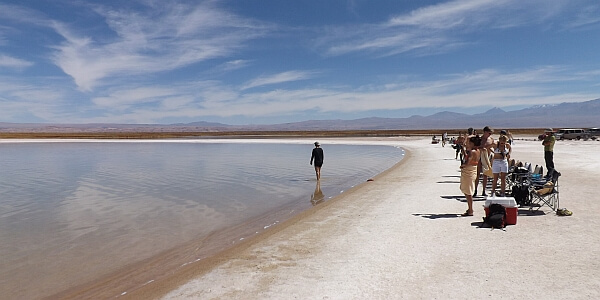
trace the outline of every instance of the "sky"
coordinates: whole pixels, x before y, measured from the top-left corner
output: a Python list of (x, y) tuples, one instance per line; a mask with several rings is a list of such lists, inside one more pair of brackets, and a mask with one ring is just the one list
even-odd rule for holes
[(97, 1), (75, 0), (0, 0), (0, 122), (23, 123), (71, 123), (171, 124), (204, 121), (235, 125), (284, 123), (309, 120), (354, 119), (369, 117), (401, 118), (447, 111), (474, 114), (496, 107), (509, 111), (539, 105), (586, 101), (600, 98), (600, 0), (465, 0), (443, 1), (417, 0), (189, 0), (109, 0)]

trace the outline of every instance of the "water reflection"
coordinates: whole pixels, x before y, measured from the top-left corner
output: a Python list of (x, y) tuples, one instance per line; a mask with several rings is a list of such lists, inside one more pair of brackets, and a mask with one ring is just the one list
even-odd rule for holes
[[(0, 140), (0, 241), (9, 241), (0, 244), (0, 295), (11, 295), (11, 299), (34, 299), (97, 279), (100, 275), (109, 273), (195, 239), (200, 239), (223, 228), (231, 228), (273, 209), (301, 201), (303, 210), (309, 205), (305, 201), (314, 181), (298, 178), (314, 178), (314, 170), (306, 165), (307, 145), (282, 144), (212, 143), (168, 141), (137, 142), (68, 142), (10, 143)], [(331, 196), (376, 174), (396, 163), (402, 156), (396, 148), (375, 146), (330, 145), (327, 178), (322, 189)], [(326, 201), (319, 181), (310, 200), (313, 206)], [(263, 160), (255, 159), (271, 152), (277, 154)], [(60, 278), (46, 274), (62, 274)]]
[(313, 206), (314, 206), (322, 202), (324, 202), (323, 201), (325, 197), (321, 189), (320, 182), (321, 181), (317, 181), (314, 193), (311, 196), (311, 202)]

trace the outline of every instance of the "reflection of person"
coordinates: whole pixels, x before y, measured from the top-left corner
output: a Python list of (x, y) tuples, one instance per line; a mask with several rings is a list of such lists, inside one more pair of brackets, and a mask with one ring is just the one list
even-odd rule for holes
[(466, 212), (461, 215), (463, 216), (473, 216), (473, 197), (475, 185), (475, 180), (478, 175), (477, 167), (480, 161), (480, 154), (479, 147), (481, 143), (481, 138), (477, 136), (472, 136), (467, 139), (466, 146), (466, 153), (464, 161), (460, 166), (461, 170), (460, 190), (465, 196), (467, 200), (468, 208)]
[(553, 133), (553, 132), (552, 128), (547, 128), (545, 131), (544, 135), (544, 139), (542, 143), (544, 147), (544, 155), (546, 167), (548, 173), (547, 173), (546, 177), (550, 177), (551, 176), (554, 169), (553, 154), (553, 149), (556, 139)]
[(508, 171), (508, 160), (510, 156), (511, 152), (511, 147), (508, 143), (508, 139), (506, 135), (501, 135), (498, 140), (498, 141), (494, 146), (494, 153), (492, 166), (493, 174), (492, 191), (491, 196), (495, 196), (496, 189), (498, 177), (500, 177), (501, 182), (500, 187), (500, 196), (505, 197), (506, 175)]
[(319, 142), (314, 142), (315, 147), (312, 151), (311, 159), (310, 160), (310, 164), (312, 165), (314, 160), (314, 166), (317, 180), (320, 180), (321, 174), (321, 169), (324, 159), (324, 154)]
[(325, 197), (321, 189), (320, 185), (320, 181), (317, 181), (317, 182), (314, 193), (311, 196), (311, 201), (312, 205), (316, 205), (323, 201)]

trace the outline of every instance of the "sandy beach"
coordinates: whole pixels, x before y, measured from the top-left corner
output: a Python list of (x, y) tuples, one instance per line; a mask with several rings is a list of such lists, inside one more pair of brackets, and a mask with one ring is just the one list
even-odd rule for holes
[[(573, 211), (573, 216), (558, 216), (547, 207), (534, 214), (526, 208), (519, 208), (518, 223), (502, 230), (480, 227), (482, 223), (484, 198), (476, 198), (474, 217), (459, 217), (466, 208), (466, 202), (459, 189), (459, 164), (452, 148), (430, 143), (430, 138), (361, 138), (360, 143), (388, 144), (399, 145), (408, 151), (405, 159), (393, 168), (339, 196), (297, 216), (209, 260), (194, 262), (167, 279), (150, 283), (139, 289), (124, 292), (120, 297), (135, 299), (438, 299), (600, 299), (600, 207), (596, 189), (600, 171), (600, 161), (597, 157), (599, 141), (558, 141), (555, 147), (555, 165), (562, 174), (560, 181), (560, 206)], [(512, 158), (543, 166), (543, 147), (533, 136), (516, 138)], [(343, 142), (343, 139), (321, 139), (325, 150), (328, 143)], [(325, 163), (323, 173), (328, 171)]]

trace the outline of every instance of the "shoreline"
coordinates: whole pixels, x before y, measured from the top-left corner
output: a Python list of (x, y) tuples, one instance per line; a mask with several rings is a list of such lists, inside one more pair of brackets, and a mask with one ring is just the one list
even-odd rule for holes
[[(119, 139), (126, 140), (130, 139), (134, 140), (139, 139), (183, 139), (187, 138), (200, 139), (254, 139), (258, 138), (267, 139), (293, 139), (316, 138), (341, 138), (350, 139), (373, 138), (400, 137), (419, 137), (436, 135), (440, 137), (443, 132), (447, 132), (450, 135), (458, 135), (459, 131), (465, 133), (466, 129), (406, 129), (402, 130), (394, 129), (368, 130), (337, 130), (313, 131), (307, 130), (299, 131), (295, 130), (281, 131), (129, 131), (125, 130), (121, 131), (112, 131), (92, 130), (88, 131), (58, 130), (41, 130), (37, 131), (23, 130), (16, 130), (12, 131), (0, 128), (0, 140), (5, 139), (42, 139), (46, 140), (59, 139)], [(515, 128), (510, 129), (514, 135), (535, 135), (540, 132), (543, 132), (544, 128)]]
[[(398, 165), (369, 182), (294, 218), (282, 226), (276, 226), (263, 235), (224, 253), (207, 265), (192, 264), (182, 274), (165, 281), (149, 284), (122, 297), (129, 299), (238, 299), (341, 299), (390, 298), (429, 299), (437, 298), (470, 299), (482, 298), (499, 299), (579, 298), (592, 299), (600, 297), (600, 251), (597, 246), (600, 242), (600, 204), (589, 197), (594, 194), (595, 180), (600, 174), (600, 162), (595, 157), (597, 142), (569, 141), (557, 143), (555, 162), (561, 174), (561, 206), (575, 212), (571, 217), (559, 217), (547, 208), (536, 213), (524, 208), (519, 209), (518, 223), (503, 230), (480, 229), (484, 198), (475, 199), (475, 217), (459, 217), (467, 206), (458, 188), (458, 166), (453, 149), (429, 144), (427, 139), (401, 141), (407, 155)], [(517, 140), (512, 158), (534, 164), (543, 164), (543, 154), (539, 141)]]

